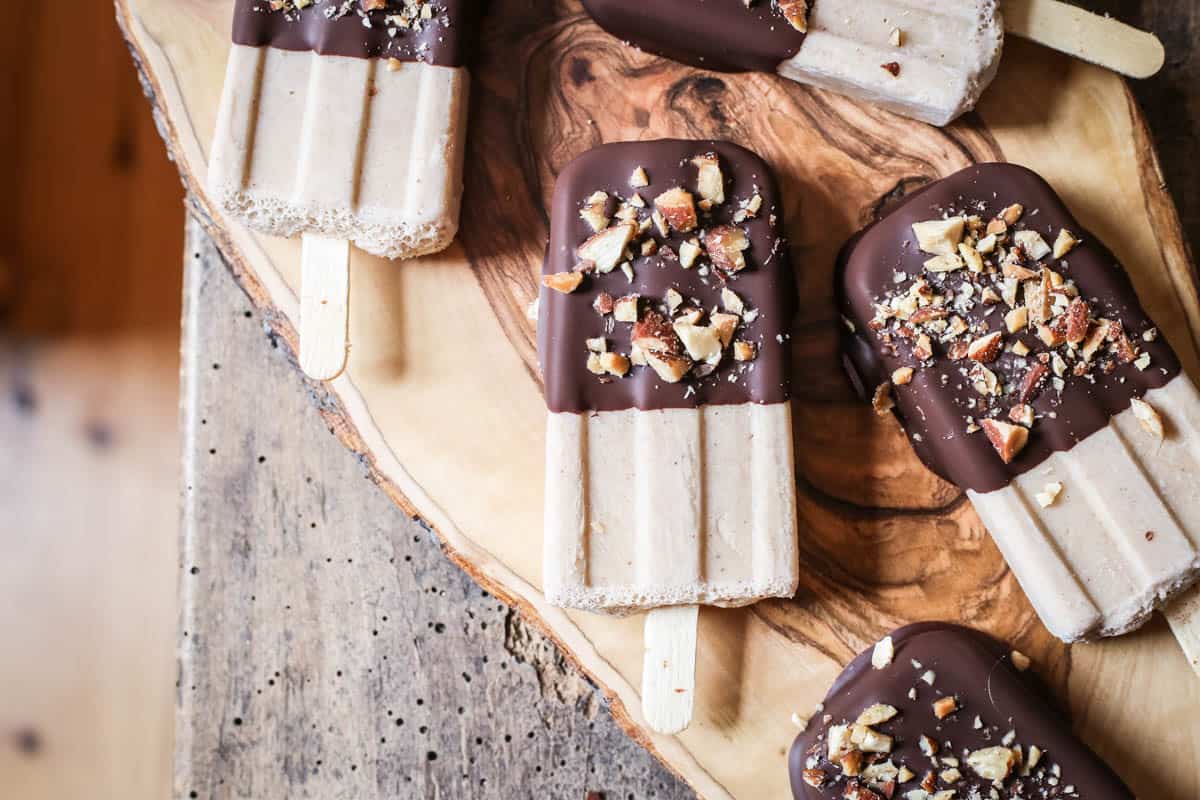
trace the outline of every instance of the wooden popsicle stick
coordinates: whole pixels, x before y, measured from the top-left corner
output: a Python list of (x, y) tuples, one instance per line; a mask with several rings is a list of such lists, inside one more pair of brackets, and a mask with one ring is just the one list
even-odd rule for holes
[(1170, 603), (1164, 612), (1171, 629), (1195, 672), (1200, 676), (1200, 584), (1187, 591)]
[(1156, 36), (1118, 21), (1057, 0), (1003, 0), (1004, 25), (1008, 32), (1133, 78), (1147, 78), (1160, 71), (1165, 59), (1165, 52), (1162, 44)]
[(303, 238), (300, 322), (300, 365), (305, 374), (317, 380), (332, 380), (344, 371), (347, 360), (349, 272), (350, 244), (346, 241), (305, 234)]
[(642, 709), (648, 725), (659, 733), (674, 734), (684, 730), (691, 722), (694, 703), (698, 605), (665, 607), (652, 610), (647, 615), (644, 626), (644, 650), (642, 696)]

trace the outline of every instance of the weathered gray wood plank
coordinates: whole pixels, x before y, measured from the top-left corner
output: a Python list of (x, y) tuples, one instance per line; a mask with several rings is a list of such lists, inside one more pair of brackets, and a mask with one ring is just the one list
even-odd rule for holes
[(207, 236), (194, 221), (188, 225), (184, 365), (185, 499), (180, 571), (183, 601), (179, 658), (176, 796), (208, 798), (583, 798), (589, 789), (611, 798), (688, 798), (688, 790), (614, 725), (591, 686), (563, 661), (557, 650), (502, 603), (482, 591), (442, 555), (433, 535), (367, 482), (365, 468), (329, 433), (312, 402), (312, 390), (268, 337)]

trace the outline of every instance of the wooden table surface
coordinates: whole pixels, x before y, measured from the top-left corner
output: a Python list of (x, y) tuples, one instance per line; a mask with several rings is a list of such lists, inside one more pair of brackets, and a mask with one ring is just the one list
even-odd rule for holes
[[(212, 243), (196, 223), (189, 223), (186, 257), (183, 374), (185, 500), (180, 579), (184, 584), (177, 700), (176, 796), (207, 798), (495, 797), (582, 798), (591, 790), (607, 798), (692, 797), (687, 787), (619, 731), (591, 688), (538, 633), (445, 560), (422, 522), (408, 518), (366, 479), (367, 471), (331, 436), (321, 416), (322, 391), (306, 381), (267, 336)], [(1200, 5), (1191, 0), (1110, 1), (1086, 4), (1158, 33), (1168, 50), (1167, 66), (1158, 77), (1133, 86), (1158, 141), (1163, 167), (1190, 242), (1200, 241), (1200, 63), (1195, 45), (1200, 31)], [(367, 750), (387, 755), (364, 760)]]

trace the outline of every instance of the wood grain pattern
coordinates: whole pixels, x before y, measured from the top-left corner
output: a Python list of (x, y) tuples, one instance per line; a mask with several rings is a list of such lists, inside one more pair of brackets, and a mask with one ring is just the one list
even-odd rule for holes
[[(364, 480), (368, 469), (332, 437), (309, 396), (320, 396), (321, 386), (297, 373), (229, 273), (215, 246), (195, 221), (189, 223), (183, 376), (186, 492), (180, 562), (168, 572), (184, 589), (175, 705), (178, 753), (173, 795), (178, 798), (370, 798), (582, 798), (586, 790), (602, 791), (611, 800), (654, 793), (659, 800), (682, 800), (692, 793), (620, 731), (592, 685), (566, 664), (549, 641), (443, 557), (434, 536)], [(145, 798), (167, 797), (165, 788)]]
[[(835, 364), (830, 264), (838, 246), (888, 198), (978, 159), (1001, 158), (1023, 162), (1045, 174), (1090, 229), (1107, 241), (1129, 266), (1143, 299), (1196, 375), (1194, 277), (1141, 120), (1122, 82), (1106, 73), (1015, 41), (980, 111), (944, 132), (765, 76), (718, 76), (698, 73), (619, 47), (583, 18), (576, 2), (496, 2), (476, 71), (464, 228), (459, 247), (401, 267), (354, 254), (350, 371), (331, 385), (326, 417), (345, 442), (367, 459), (384, 490), (434, 524), (450, 557), (539, 622), (608, 693), (617, 719), (706, 797), (776, 795), (786, 791), (782, 757), (793, 731), (782, 709), (811, 709), (843, 662), (890, 627), (912, 619), (945, 618), (965, 621), (1013, 640), (1070, 699), (1082, 732), (1143, 794), (1182, 800), (1200, 790), (1183, 752), (1197, 752), (1200, 728), (1174, 711), (1130, 714), (1128, 709), (1180, 708), (1200, 697), (1182, 656), (1159, 626), (1118, 642), (1067, 649), (1047, 636), (964, 498), (921, 468), (892, 420), (879, 420), (854, 401)], [(612, 619), (551, 609), (540, 598), (541, 408), (531, 325), (524, 317), (546, 232), (545, 208), (554, 175), (569, 158), (598, 141), (660, 135), (729, 136), (759, 150), (781, 173), (795, 262), (801, 266), (796, 428), (804, 573), (798, 597), (734, 611), (703, 609), (700, 621), (697, 722), (680, 737), (653, 737), (641, 729), (636, 692), (641, 665), (639, 619)], [(160, 106), (167, 109), (171, 142), (189, 177), (200, 174), (219, 83), (228, 3), (127, 0), (119, 4)], [(250, 293), (270, 313), (284, 340), (293, 345), (297, 246), (251, 236), (208, 205), (198, 194), (206, 222)], [(456, 320), (455, 338), (440, 335), (447, 318)]]

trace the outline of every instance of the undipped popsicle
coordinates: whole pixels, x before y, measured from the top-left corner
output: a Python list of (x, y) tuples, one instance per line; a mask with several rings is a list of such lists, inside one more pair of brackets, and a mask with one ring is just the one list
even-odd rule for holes
[(233, 40), (210, 158), (208, 188), (218, 203), (248, 226), (270, 235), (306, 235), (302, 327), (327, 318), (330, 323), (317, 335), (338, 337), (321, 360), (320, 342), (301, 341), (302, 366), (309, 352), (325, 363), (345, 361), (346, 264), (349, 240), (371, 253), (393, 259), (413, 257), (446, 248), (458, 228), (469, 73), (463, 66), (480, 4), (463, 0), (237, 0), (234, 12)]
[[(557, 179), (540, 303), (539, 346), (548, 408), (544, 578), (545, 595), (554, 605), (613, 613), (699, 604), (735, 606), (794, 593), (798, 577), (789, 382), (789, 341), (795, 301), (788, 254), (782, 236), (782, 205), (774, 179), (761, 159), (727, 142), (664, 140), (603, 145), (574, 160)], [(678, 615), (694, 631), (694, 613)], [(656, 678), (648, 655), (645, 682)], [(647, 623), (648, 641), (656, 627), (653, 619)]]
[(857, 388), (884, 414), (894, 407), (918, 455), (931, 470), (965, 490), (1048, 629), (1064, 641), (1123, 633), (1144, 624), (1151, 612), (1198, 579), (1200, 565), (1200, 397), (1168, 343), (1143, 310), (1128, 277), (1113, 254), (1079, 225), (1052, 189), (1032, 171), (1010, 164), (983, 164), (968, 168), (916, 192), (848, 244), (839, 263), (845, 364)]
[(1070, 721), (1031, 672), (1029, 658), (985, 634), (955, 625), (934, 622), (903, 626), (854, 659), (844, 670), (791, 748), (789, 759), (791, 784), (795, 800), (971, 800), (1030, 800), (1080, 798), (1091, 800), (1133, 800), (1134, 795), (1111, 769), (1072, 733)]
[(1163, 50), (1156, 38), (1110, 19), (1084, 13), (1066, 4), (1041, 0), (1015, 1), (1012, 15), (1004, 16), (995, 0), (681, 0), (584, 0), (584, 5), (597, 22), (609, 32), (648, 51), (703, 68), (726, 71), (763, 71), (881, 105), (895, 112), (940, 126), (973, 108), (999, 68), (1006, 23), (1013, 32), (1139, 77), (1154, 73), (1162, 64)]

